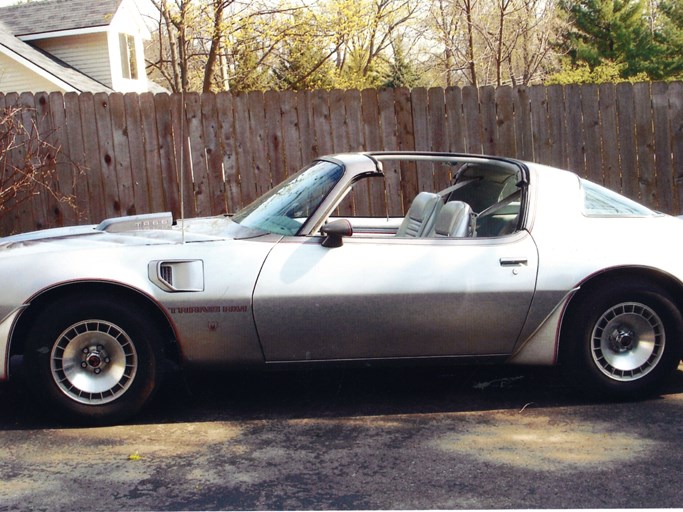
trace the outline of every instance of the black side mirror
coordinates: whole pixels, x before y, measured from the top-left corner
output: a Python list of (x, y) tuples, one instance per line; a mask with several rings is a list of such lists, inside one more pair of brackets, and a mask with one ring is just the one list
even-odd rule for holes
[(353, 230), (349, 221), (345, 219), (339, 219), (324, 225), (321, 229), (321, 233), (325, 235), (325, 237), (322, 242), (323, 247), (331, 248), (340, 247), (343, 243), (342, 238), (354, 235), (353, 234)]

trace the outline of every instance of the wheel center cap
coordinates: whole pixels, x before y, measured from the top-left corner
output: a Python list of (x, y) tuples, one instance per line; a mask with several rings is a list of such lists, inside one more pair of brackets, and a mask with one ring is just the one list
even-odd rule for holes
[(625, 352), (633, 349), (636, 341), (635, 334), (633, 331), (625, 327), (620, 327), (614, 329), (609, 338), (611, 348), (616, 352)]
[(103, 370), (110, 362), (110, 358), (102, 345), (85, 347), (82, 351), (83, 355), (81, 366), (84, 369), (89, 369), (96, 374), (100, 374)]
[(88, 365), (93, 368), (97, 368), (102, 364), (102, 360), (99, 354), (93, 353), (92, 354), (91, 353), (87, 359), (87, 361)]

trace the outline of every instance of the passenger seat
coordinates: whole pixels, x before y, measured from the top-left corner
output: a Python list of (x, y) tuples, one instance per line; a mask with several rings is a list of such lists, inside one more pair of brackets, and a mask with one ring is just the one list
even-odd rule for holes
[(436, 217), (443, 204), (441, 196), (435, 193), (425, 192), (420, 192), (414, 199), (407, 213), (396, 234), (397, 237), (421, 237), (426, 236), (432, 231)]

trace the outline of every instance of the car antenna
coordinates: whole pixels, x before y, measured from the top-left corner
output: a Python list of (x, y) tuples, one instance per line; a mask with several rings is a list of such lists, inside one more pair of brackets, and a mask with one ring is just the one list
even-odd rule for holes
[(181, 143), (180, 154), (180, 213), (181, 237), (181, 243), (185, 245), (184, 198), (184, 168), (185, 146), (185, 129), (184, 131), (185, 123), (185, 96), (184, 85), (181, 89), (181, 98), (180, 139)]

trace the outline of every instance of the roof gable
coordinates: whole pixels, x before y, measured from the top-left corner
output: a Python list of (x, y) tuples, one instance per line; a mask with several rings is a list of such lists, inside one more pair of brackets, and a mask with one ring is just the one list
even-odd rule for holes
[(0, 18), (10, 29), (15, 36), (25, 36), (71, 30), (82, 30), (110, 26), (115, 14), (123, 0), (46, 0), (0, 8)]
[(81, 92), (85, 91), (98, 92), (111, 92), (110, 88), (60, 61), (36, 49), (12, 35), (2, 21), (0, 21), (0, 52), (8, 56), (18, 64), (27, 68), (63, 89)]

